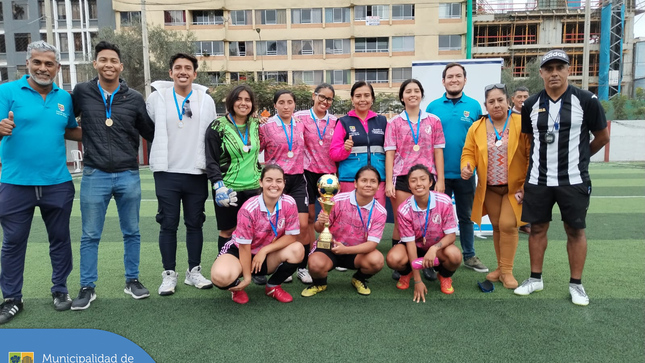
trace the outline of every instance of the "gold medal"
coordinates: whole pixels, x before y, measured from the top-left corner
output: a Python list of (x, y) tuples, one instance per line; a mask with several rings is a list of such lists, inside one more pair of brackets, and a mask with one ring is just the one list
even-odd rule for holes
[(417, 144), (415, 144), (413, 148), (414, 151), (417, 152), (420, 150), (420, 146)]
[(424, 236), (423, 241), (423, 245), (426, 245), (426, 239)]
[(293, 158), (294, 157), (294, 153), (291, 151), (290, 150), (287, 154), (287, 155), (289, 158)]
[(105, 122), (106, 126), (111, 127), (113, 124), (113, 120), (111, 118), (107, 118)]

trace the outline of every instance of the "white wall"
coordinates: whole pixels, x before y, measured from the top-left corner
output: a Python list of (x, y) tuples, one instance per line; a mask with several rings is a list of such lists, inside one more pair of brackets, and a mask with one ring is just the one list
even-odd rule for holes
[[(610, 130), (609, 157), (608, 161), (645, 161), (645, 120), (618, 120), (611, 121)], [(605, 161), (605, 147), (591, 158), (591, 162), (600, 162)]]

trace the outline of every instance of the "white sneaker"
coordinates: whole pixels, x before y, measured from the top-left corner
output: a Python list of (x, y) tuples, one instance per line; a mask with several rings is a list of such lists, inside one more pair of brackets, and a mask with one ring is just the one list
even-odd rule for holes
[(191, 270), (186, 272), (186, 277), (184, 283), (187, 285), (194, 286), (200, 289), (209, 289), (213, 287), (212, 282), (204, 277), (201, 273), (201, 266), (196, 266)]
[(530, 278), (523, 281), (521, 285), (514, 290), (515, 295), (519, 295), (526, 296), (534, 292), (543, 290), (543, 280), (541, 279)]
[(286, 278), (288, 279), (285, 279), (283, 283), (291, 283), (293, 281), (293, 277), (291, 275)]
[(340, 272), (344, 272), (347, 271), (347, 268), (341, 267), (335, 267), (335, 271), (336, 270)]
[(572, 302), (577, 305), (584, 306), (589, 305), (589, 298), (584, 289), (583, 284), (575, 284), (569, 283), (569, 290), (571, 297)]
[(307, 284), (312, 284), (313, 282), (312, 278), (306, 268), (298, 268), (297, 273), (298, 273), (298, 277), (301, 281), (302, 283)]
[(158, 290), (159, 295), (164, 296), (171, 295), (175, 293), (175, 289), (177, 284), (178, 273), (174, 271), (170, 270), (165, 270), (162, 274), (163, 281)]

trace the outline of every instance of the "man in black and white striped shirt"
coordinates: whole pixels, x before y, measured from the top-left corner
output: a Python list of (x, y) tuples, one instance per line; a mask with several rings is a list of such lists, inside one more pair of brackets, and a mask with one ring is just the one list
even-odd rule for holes
[[(562, 50), (551, 50), (542, 57), (540, 74), (544, 81), (544, 90), (526, 100), (522, 108), (522, 132), (532, 135), (529, 167), (523, 191), (523, 208), (522, 220), (532, 224), (529, 240), (529, 249), (532, 275), (514, 291), (519, 295), (526, 295), (543, 289), (542, 272), (544, 255), (547, 245), (547, 233), (552, 216), (551, 212), (555, 202), (559, 206), (566, 233), (571, 275), (569, 290), (573, 304), (587, 305), (589, 300), (581, 281), (587, 250), (587, 242), (585, 232), (585, 222), (591, 191), (591, 184), (588, 171), (590, 157), (601, 149), (610, 139), (604, 111), (596, 95), (568, 84), (569, 66), (569, 56)], [(590, 131), (595, 137), (590, 141)]]

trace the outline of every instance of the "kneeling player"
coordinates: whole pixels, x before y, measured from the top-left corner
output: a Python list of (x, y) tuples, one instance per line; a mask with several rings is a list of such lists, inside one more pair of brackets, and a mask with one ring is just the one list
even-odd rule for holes
[[(251, 273), (262, 275), (273, 274), (268, 280), (265, 290), (266, 295), (272, 297), (281, 302), (291, 302), (293, 297), (280, 286), (285, 279), (293, 274), (304, 257), (304, 249), (302, 243), (294, 243), (299, 232), (298, 210), (294, 198), (282, 194), (285, 186), (284, 172), (280, 166), (269, 164), (262, 171), (260, 181), (262, 193), (247, 200), (239, 210), (237, 227), (230, 240), (223, 246), (211, 270), (211, 280), (219, 289), (229, 289), (232, 293), (232, 298), (236, 303), (245, 304), (249, 299), (244, 289), (251, 283)], [(243, 280), (238, 280), (241, 275)]]
[(329, 228), (334, 240), (331, 250), (313, 248), (309, 258), (309, 270), (314, 283), (302, 292), (302, 296), (308, 297), (325, 290), (327, 286), (327, 273), (335, 267), (340, 267), (356, 270), (351, 282), (359, 294), (368, 296), (371, 292), (367, 285), (367, 280), (382, 269), (384, 264), (383, 255), (376, 248), (381, 238), (386, 221), (387, 213), (384, 207), (375, 200), (374, 196), (379, 188), (380, 178), (377, 170), (372, 166), (368, 165), (359, 169), (355, 177), (355, 191), (337, 194), (333, 199), (335, 204), (329, 216), (324, 211), (320, 213), (314, 227), (317, 232), (321, 232), (326, 222), (330, 224)]
[(413, 270), (410, 262), (415, 260), (419, 257), (423, 257), (423, 268), (432, 268), (436, 257), (439, 261), (438, 274), (441, 285), (441, 291), (446, 294), (454, 293), (451, 277), (461, 263), (462, 257), (461, 252), (454, 244), (456, 238), (457, 224), (451, 200), (447, 195), (430, 190), (434, 181), (433, 177), (425, 165), (418, 164), (410, 168), (408, 175), (409, 187), (413, 195), (400, 205), (398, 209), (398, 220), (402, 242), (392, 247), (387, 256), (387, 263), (389, 267), (400, 272), (401, 276), (397, 284), (398, 289), (408, 289), (410, 282), (410, 278), (414, 276), (414, 301), (426, 300), (427, 288), (422, 280), (418, 269)]

